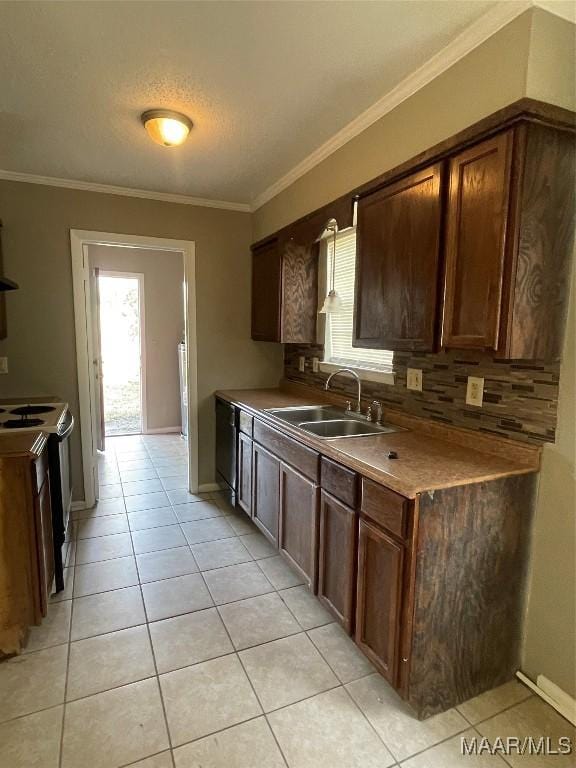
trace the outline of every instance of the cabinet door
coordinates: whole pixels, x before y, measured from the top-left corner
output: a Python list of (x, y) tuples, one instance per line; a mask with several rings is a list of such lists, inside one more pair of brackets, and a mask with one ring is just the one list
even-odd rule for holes
[(414, 174), (360, 200), (358, 207), (357, 232), (357, 266), (354, 334), (354, 346), (395, 350), (433, 350), (438, 311), (440, 252), (441, 202), (441, 165), (437, 164)]
[(252, 457), (253, 469), (252, 494), (252, 514), (253, 520), (263, 533), (277, 546), (278, 538), (280, 479), (280, 463), (278, 458), (254, 442)]
[(316, 590), (317, 564), (318, 495), (318, 486), (282, 462), (280, 472), (280, 528), (279, 547), (306, 581), (312, 590)]
[(283, 343), (316, 343), (316, 337), (318, 302), (318, 243), (308, 246), (300, 245), (292, 241), (288, 241), (283, 249), (282, 258), (282, 295), (281, 318), (281, 339)]
[(442, 334), (442, 346), (456, 348), (482, 348), (496, 350), (498, 346), (506, 248), (506, 234), (509, 204), (513, 131), (508, 131), (463, 151), (451, 159), (449, 170), (449, 189), (446, 234), (446, 256), (445, 301)]
[(238, 436), (238, 472), (237, 495), (237, 503), (247, 514), (251, 516), (252, 504), (252, 440), (245, 434), (239, 431)]
[(356, 642), (392, 685), (396, 685), (402, 594), (402, 579), (404, 552), (403, 547), (391, 539), (378, 528), (361, 519), (359, 527), (359, 541), (356, 624)]
[(345, 505), (326, 492), (322, 490), (320, 508), (318, 598), (337, 618), (348, 633), (352, 634), (354, 621), (353, 612), (356, 587), (355, 577), (356, 555), (356, 524), (357, 516), (355, 510)]
[(253, 249), (252, 254), (252, 339), (262, 341), (272, 341), (279, 342), (281, 337), (281, 260), (277, 241), (273, 240)]

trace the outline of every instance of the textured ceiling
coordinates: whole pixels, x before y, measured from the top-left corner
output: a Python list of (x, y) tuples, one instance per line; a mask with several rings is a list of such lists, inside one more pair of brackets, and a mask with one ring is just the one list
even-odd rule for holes
[[(0, 2), (0, 169), (32, 174), (248, 203), (447, 44), (495, 4), (487, 0), (433, 0), (348, 2)], [(184, 111), (196, 124), (186, 145), (168, 150), (151, 143), (139, 122), (140, 112), (157, 106)]]

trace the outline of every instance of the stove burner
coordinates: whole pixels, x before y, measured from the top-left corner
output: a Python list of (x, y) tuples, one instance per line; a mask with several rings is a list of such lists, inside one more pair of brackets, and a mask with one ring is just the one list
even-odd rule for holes
[(21, 419), (10, 419), (3, 422), (3, 427), (10, 429), (15, 429), (31, 427), (36, 427), (44, 424), (44, 420), (37, 418), (23, 418)]
[(11, 410), (10, 413), (17, 415), (21, 415), (26, 416), (34, 414), (41, 414), (50, 412), (55, 410), (55, 407), (50, 406), (46, 405), (26, 405), (17, 407)]

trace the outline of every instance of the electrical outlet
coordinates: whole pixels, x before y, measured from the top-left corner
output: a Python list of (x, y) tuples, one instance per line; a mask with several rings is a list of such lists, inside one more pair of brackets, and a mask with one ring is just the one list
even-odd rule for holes
[(417, 391), (422, 391), (422, 369), (407, 368), (407, 381), (406, 383), (407, 389)]
[(479, 407), (482, 407), (483, 402), (484, 378), (480, 377), (475, 377), (469, 376), (467, 380), (466, 404)]
[(0, 374), (8, 374), (8, 358), (6, 357), (0, 357)]
[(317, 357), (313, 357), (312, 360), (312, 369), (313, 373), (318, 373), (319, 371), (319, 358)]
[(305, 364), (306, 360), (305, 356), (299, 356), (298, 361), (298, 368), (300, 372), (305, 372)]

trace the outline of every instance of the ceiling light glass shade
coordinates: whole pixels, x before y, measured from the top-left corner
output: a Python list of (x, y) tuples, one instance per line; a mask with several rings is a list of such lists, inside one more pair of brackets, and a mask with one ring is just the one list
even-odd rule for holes
[(150, 110), (142, 114), (141, 119), (146, 130), (151, 139), (157, 143), (163, 146), (169, 147), (181, 145), (187, 138), (192, 126), (192, 122), (189, 118), (182, 114), (168, 110), (159, 110)]
[(325, 299), (322, 307), (319, 313), (324, 314), (330, 314), (340, 312), (342, 309), (342, 299), (334, 289), (331, 289)]

